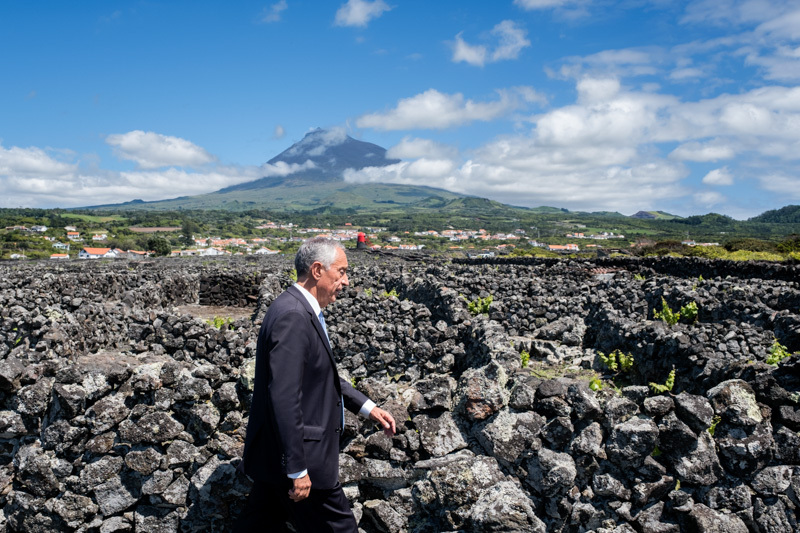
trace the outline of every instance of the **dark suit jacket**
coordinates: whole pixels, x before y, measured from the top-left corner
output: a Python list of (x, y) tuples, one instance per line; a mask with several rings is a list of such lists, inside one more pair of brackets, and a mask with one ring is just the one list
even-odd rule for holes
[(243, 459), (245, 472), (256, 481), (283, 486), (287, 483), (287, 474), (308, 470), (313, 489), (332, 489), (338, 481), (339, 440), (342, 428), (342, 397), (348, 410), (357, 412), (368, 398), (339, 377), (331, 348), (321, 324), (307, 301), (296, 287), (290, 287), (271, 304), (262, 324), (257, 344), (255, 387), (248, 424)]

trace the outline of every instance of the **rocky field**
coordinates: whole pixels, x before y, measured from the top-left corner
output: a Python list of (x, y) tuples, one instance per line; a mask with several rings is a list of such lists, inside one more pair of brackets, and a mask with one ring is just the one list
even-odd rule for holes
[[(351, 286), (325, 314), (341, 372), (399, 420), (398, 434), (389, 439), (370, 422), (348, 415), (341, 457), (341, 480), (364, 532), (509, 532), (515, 531), (680, 532), (783, 532), (800, 530), (800, 355), (777, 358), (800, 350), (800, 267), (684, 259), (557, 260), (413, 261), (351, 253)], [(229, 531), (249, 492), (250, 480), (237, 472), (253, 383), (257, 330), (269, 304), (291, 281), (291, 260), (269, 257), (259, 259), (191, 260), (0, 264), (0, 532), (152, 532)], [(685, 310), (674, 325), (654, 316), (666, 312), (663, 301), (671, 311)], [(212, 315), (233, 308), (229, 316)]]

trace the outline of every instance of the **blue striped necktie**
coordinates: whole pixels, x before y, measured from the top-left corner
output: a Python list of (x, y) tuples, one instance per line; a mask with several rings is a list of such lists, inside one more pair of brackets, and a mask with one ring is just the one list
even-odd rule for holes
[[(344, 406), (343, 397), (340, 397), (341, 413), (340, 426), (343, 430), (345, 422)], [(324, 317), (321, 310), (318, 315), (319, 320), (323, 328), (323, 330), (330, 343), (330, 340), (328, 336), (327, 329)]]
[(322, 311), (320, 311), (318, 315), (319, 320), (322, 326), (326, 336), (329, 340), (327, 329), (324, 317)]

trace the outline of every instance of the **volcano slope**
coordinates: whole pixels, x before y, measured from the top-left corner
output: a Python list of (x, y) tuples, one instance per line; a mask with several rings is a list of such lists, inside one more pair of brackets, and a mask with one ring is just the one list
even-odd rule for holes
[[(363, 532), (671, 531), (796, 531), (800, 498), (800, 355), (777, 358), (800, 350), (800, 273), (796, 266), (671, 259), (582, 261), (552, 260), (415, 261), (351, 253), (351, 285), (326, 315), (341, 373), (396, 416), (399, 432), (390, 439), (371, 423), (348, 414), (340, 458), (342, 482)], [(252, 485), (238, 470), (252, 389), (257, 329), (271, 301), (291, 283), (291, 260), (281, 258), (213, 260), (177, 259), (142, 262), (5, 263), (0, 271), (0, 532), (230, 531)], [(685, 313), (674, 325), (654, 317), (663, 304)]]

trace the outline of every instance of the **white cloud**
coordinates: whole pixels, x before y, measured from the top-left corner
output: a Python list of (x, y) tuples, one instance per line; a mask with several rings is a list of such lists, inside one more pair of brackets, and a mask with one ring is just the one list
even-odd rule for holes
[(686, 23), (703, 24), (708, 23), (726, 27), (730, 25), (740, 25), (758, 23), (774, 19), (782, 15), (790, 3), (786, 2), (776, 2), (769, 0), (701, 0), (687, 4), (686, 13), (681, 22)]
[(498, 38), (498, 44), (492, 55), (492, 60), (496, 61), (513, 59), (517, 58), (522, 49), (530, 46), (530, 41), (526, 39), (526, 31), (510, 20), (505, 20), (496, 25), (493, 29), (491, 33)]
[(705, 209), (708, 209), (721, 204), (727, 200), (725, 196), (715, 191), (703, 191), (694, 194), (693, 197), (694, 203)]
[(366, 27), (372, 19), (380, 17), (384, 12), (393, 9), (382, 0), (375, 0), (371, 2), (364, 0), (348, 0), (347, 3), (342, 5), (337, 11), (335, 18), (335, 25), (340, 26), (351, 26)]
[(681, 68), (673, 70), (669, 75), (670, 79), (679, 81), (686, 80), (693, 80), (706, 77), (706, 73), (702, 69), (694, 67), (689, 67), (685, 68)]
[(759, 176), (759, 181), (762, 188), (779, 194), (784, 199), (790, 199), (793, 201), (800, 200), (800, 179), (795, 175), (780, 174), (776, 173)]
[(679, 160), (701, 162), (709, 162), (735, 158), (735, 151), (732, 146), (719, 143), (704, 143), (690, 142), (679, 146), (670, 154), (670, 158)]
[(387, 150), (387, 158), (406, 159), (429, 158), (437, 159), (446, 158), (454, 159), (459, 155), (455, 148), (430, 140), (426, 139), (405, 137), (399, 144)]
[(115, 148), (116, 155), (124, 159), (135, 161), (141, 169), (152, 169), (170, 166), (198, 166), (215, 161), (214, 157), (202, 148), (184, 139), (140, 130), (136, 130), (123, 134), (111, 134), (106, 139), (106, 143)]
[(319, 129), (310, 131), (311, 135), (306, 135), (302, 140), (295, 144), (286, 151), (286, 155), (293, 156), (304, 154), (310, 156), (318, 156), (325, 152), (327, 148), (341, 144), (347, 139), (347, 134), (344, 128), (338, 127), (325, 130)]
[(488, 102), (478, 102), (464, 98), (460, 93), (450, 95), (431, 89), (415, 96), (400, 100), (395, 108), (384, 113), (375, 113), (362, 116), (356, 121), (357, 127), (385, 130), (444, 129), (463, 125), (475, 121), (490, 121), (501, 117), (538, 98), (537, 93), (529, 88), (516, 88), (509, 90), (498, 90), (499, 99)]
[[(685, 162), (737, 161), (736, 167), (720, 167), (702, 177), (705, 185), (722, 186), (755, 177), (764, 190), (780, 192), (791, 198), (800, 194), (800, 180), (787, 178), (793, 166), (800, 157), (800, 87), (764, 87), (739, 94), (725, 94), (704, 100), (684, 101), (673, 95), (656, 93), (657, 87), (640, 92), (624, 86), (617, 78), (584, 76), (576, 82), (577, 101), (530, 117), (531, 131), (499, 137), (468, 153), (460, 154), (432, 140), (408, 137), (390, 149), (391, 156), (405, 159), (401, 164), (348, 173), (348, 181), (392, 182), (443, 187), (459, 192), (483, 196), (518, 205), (548, 205), (585, 210), (615, 210), (630, 213), (643, 209), (662, 208), (671, 200), (687, 209), (726, 204), (726, 209), (736, 209), (717, 191), (695, 191), (683, 182), (691, 173)], [(372, 121), (386, 129), (463, 124), (466, 107), (463, 96), (451, 97), (432, 90), (399, 103), (394, 110), (358, 124), (365, 127)], [(764, 167), (774, 169), (769, 180), (762, 179)], [(432, 123), (431, 116), (439, 117), (440, 123)]]
[(77, 165), (63, 162), (53, 158), (45, 151), (36, 147), (25, 148), (13, 147), (6, 149), (0, 144), (0, 176), (19, 176), (42, 175), (52, 177), (71, 173), (75, 171)]
[(280, 0), (280, 1), (268, 7), (265, 7), (262, 12), (261, 19), (262, 22), (267, 23), (277, 22), (281, 20), (281, 13), (287, 9), (288, 5), (286, 0)]
[(4, 192), (0, 199), (0, 207), (34, 206), (47, 207), (74, 207), (122, 202), (134, 199), (155, 200), (212, 192), (221, 188), (271, 175), (283, 175), (307, 167), (307, 165), (266, 165), (262, 167), (249, 167), (210, 165), (199, 171), (171, 168), (160, 170), (151, 169), (128, 172), (118, 172), (96, 168), (91, 154), (85, 158), (89, 164), (85, 169), (82, 161), (66, 162), (56, 159), (43, 149), (35, 147), (27, 148), (12, 147), (5, 149), (0, 144), (0, 189)]
[(562, 6), (573, 2), (573, 0), (514, 0), (514, 4), (528, 10), (553, 8)]
[[(121, 172), (76, 170), (70, 173), (52, 177), (10, 176), (0, 175), (0, 185), (7, 194), (0, 202), (0, 206), (11, 207), (22, 203), (46, 207), (73, 207), (117, 203), (135, 199), (156, 200), (207, 193), (235, 184), (258, 179), (266, 174), (258, 167), (220, 167), (202, 172), (191, 172), (183, 169), (171, 168), (160, 170)], [(266, 169), (267, 173), (283, 171), (276, 169)]]
[(462, 37), (463, 32), (457, 35), (454, 42), (450, 43), (453, 51), (452, 62), (464, 62), (476, 66), (482, 66), (488, 62), (495, 62), (506, 60), (517, 59), (520, 52), (531, 44), (526, 37), (526, 31), (511, 20), (506, 20), (499, 23), (491, 30), (490, 35), (496, 42), (491, 54), (487, 45), (472, 45), (464, 41)]
[(728, 186), (733, 184), (733, 176), (727, 167), (723, 167), (721, 168), (712, 170), (705, 175), (702, 180), (703, 184), (712, 185)]
[(283, 126), (281, 125), (276, 125), (274, 131), (273, 135), (273, 139), (282, 139), (285, 135), (285, 130)]
[(453, 62), (464, 62), (476, 66), (482, 66), (486, 63), (487, 50), (486, 46), (480, 45), (471, 45), (465, 42), (462, 37), (462, 32), (456, 36), (454, 43), (451, 44), (453, 52), (452, 59)]

